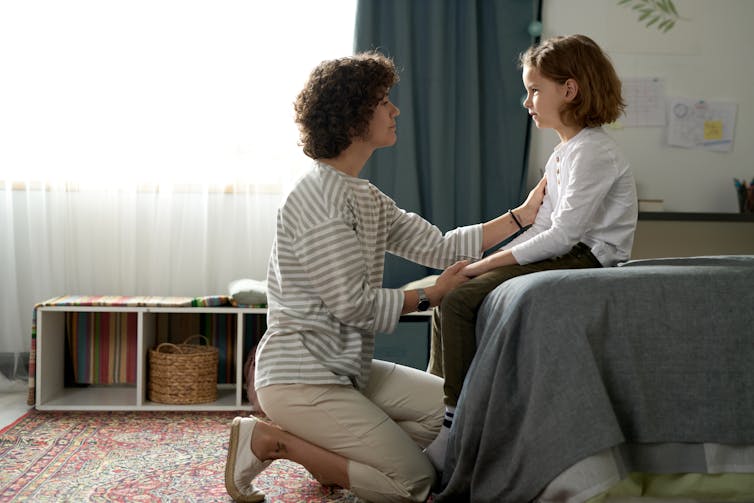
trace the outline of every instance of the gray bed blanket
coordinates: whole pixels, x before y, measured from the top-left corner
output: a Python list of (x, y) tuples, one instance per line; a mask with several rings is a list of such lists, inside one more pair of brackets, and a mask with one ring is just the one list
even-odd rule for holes
[(477, 322), (478, 351), (468, 374), (455, 417), (438, 502), (530, 502), (554, 477), (579, 460), (605, 449), (625, 443), (687, 442), (691, 443), (754, 444), (754, 255), (633, 261), (616, 268), (541, 272), (513, 279), (496, 288), (483, 303)]

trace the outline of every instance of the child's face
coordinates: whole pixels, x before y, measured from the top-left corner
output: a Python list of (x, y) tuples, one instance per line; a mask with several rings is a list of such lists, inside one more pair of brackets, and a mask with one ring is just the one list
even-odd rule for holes
[(538, 128), (551, 128), (557, 130), (563, 127), (560, 111), (562, 107), (568, 100), (568, 92), (567, 85), (558, 83), (541, 75), (538, 69), (527, 65), (523, 67), (522, 77), (526, 92), (526, 99), (523, 105), (528, 111)]

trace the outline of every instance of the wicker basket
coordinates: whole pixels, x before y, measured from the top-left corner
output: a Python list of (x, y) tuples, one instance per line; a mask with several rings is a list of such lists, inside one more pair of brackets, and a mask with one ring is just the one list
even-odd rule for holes
[(218, 349), (209, 345), (187, 344), (192, 338), (201, 337), (209, 344), (209, 340), (201, 335), (195, 335), (188, 337), (182, 344), (163, 343), (149, 351), (149, 399), (154, 402), (170, 404), (195, 404), (215, 401), (217, 396)]

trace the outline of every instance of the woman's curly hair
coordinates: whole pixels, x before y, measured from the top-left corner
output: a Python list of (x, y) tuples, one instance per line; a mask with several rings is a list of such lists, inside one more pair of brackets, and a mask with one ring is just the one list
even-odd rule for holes
[(374, 50), (350, 56), (322, 62), (312, 72), (305, 86), (294, 103), (295, 119), (300, 131), (300, 144), (308, 157), (315, 159), (335, 158), (349, 146), (354, 138), (364, 137), (368, 132), (369, 123), (379, 102), (384, 98), (399, 79), (394, 63), (391, 59)]

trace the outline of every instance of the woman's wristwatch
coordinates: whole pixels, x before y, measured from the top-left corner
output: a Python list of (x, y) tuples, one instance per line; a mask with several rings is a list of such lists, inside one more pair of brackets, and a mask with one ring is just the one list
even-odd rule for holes
[(417, 311), (427, 311), (430, 307), (430, 301), (425, 292), (423, 288), (419, 288), (417, 291), (419, 299), (417, 306)]

